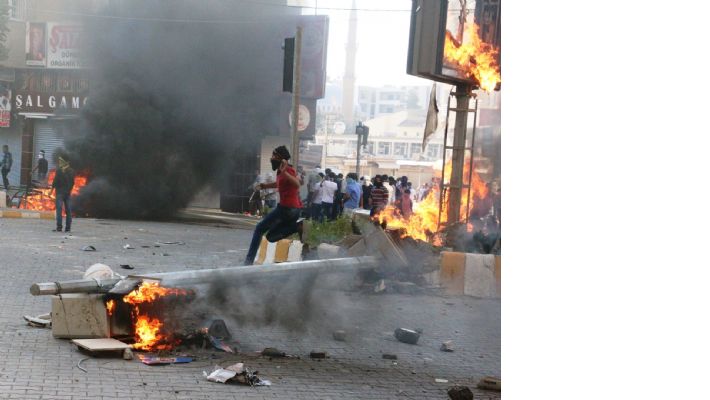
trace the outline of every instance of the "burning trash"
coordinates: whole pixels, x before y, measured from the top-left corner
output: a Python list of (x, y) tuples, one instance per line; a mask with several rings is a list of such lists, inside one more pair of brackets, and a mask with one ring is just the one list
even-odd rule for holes
[(169, 350), (175, 345), (179, 344), (179, 340), (172, 335), (173, 329), (165, 329), (166, 321), (161, 319), (157, 314), (160, 309), (160, 302), (174, 300), (180, 296), (186, 296), (192, 293), (185, 289), (161, 287), (158, 282), (143, 282), (138, 288), (123, 297), (123, 302), (132, 305), (131, 317), (134, 327), (135, 338), (134, 349), (143, 350)]
[[(47, 179), (48, 183), (46, 187), (35, 187), (28, 191), (24, 198), (20, 201), (19, 208), (21, 209), (41, 211), (54, 211), (56, 208), (56, 197), (52, 191), (51, 185), (56, 174), (56, 170), (53, 169), (48, 172)], [(79, 195), (83, 187), (85, 187), (88, 181), (89, 173), (85, 171), (76, 173), (74, 181), (74, 185), (71, 192), (72, 197)]]
[[(397, 207), (389, 205), (377, 215), (376, 220), (381, 224), (386, 224), (388, 231), (398, 230), (401, 238), (409, 237), (439, 246), (444, 245), (445, 234), (444, 229), (448, 222), (448, 192), (443, 192), (444, 199), (440, 201), (442, 195), (440, 189), (434, 186), (426, 198), (414, 206), (413, 214), (406, 219)], [(464, 163), (464, 184), (468, 184), (468, 179), (472, 180), (470, 193), (466, 190), (462, 191), (460, 211), (463, 221), (467, 223), (467, 232), (474, 232), (474, 225), (468, 218), (478, 201), (487, 197), (489, 190), (487, 185), (475, 170), (470, 170), (470, 160), (466, 159)], [(446, 165), (444, 171), (444, 176), (447, 181), (451, 175), (452, 164), (450, 160)]]

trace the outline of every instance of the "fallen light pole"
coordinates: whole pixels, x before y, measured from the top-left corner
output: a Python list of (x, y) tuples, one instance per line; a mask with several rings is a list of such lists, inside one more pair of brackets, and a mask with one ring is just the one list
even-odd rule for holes
[(163, 284), (173, 286), (208, 283), (218, 281), (256, 277), (269, 277), (273, 276), (313, 272), (322, 273), (356, 272), (360, 270), (377, 268), (380, 264), (382, 259), (372, 256), (289, 262), (267, 265), (234, 267), (135, 275), (120, 278), (102, 279), (89, 279), (55, 282), (35, 283), (30, 288), (30, 294), (35, 295), (53, 295), (69, 293), (127, 293), (131, 291), (142, 281), (159, 281)]

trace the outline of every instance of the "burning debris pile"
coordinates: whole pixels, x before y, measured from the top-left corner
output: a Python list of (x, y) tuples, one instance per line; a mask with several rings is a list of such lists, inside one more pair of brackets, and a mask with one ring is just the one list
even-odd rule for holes
[[(55, 202), (56, 197), (52, 191), (51, 185), (54, 179), (56, 172), (55, 168), (49, 171), (47, 178), (47, 186), (37, 186), (31, 189), (21, 200), (19, 204), (19, 208), (23, 209), (41, 211), (54, 211), (56, 206)], [(84, 187), (87, 183), (89, 174), (86, 172), (80, 172), (75, 175), (74, 186), (71, 192), (71, 196), (75, 197), (79, 195)]]
[[(447, 231), (452, 231), (446, 227), (450, 225), (448, 219), (448, 192), (443, 192), (443, 199), (441, 199), (442, 192), (440, 187), (434, 186), (425, 199), (415, 205), (413, 213), (409, 218), (405, 218), (397, 207), (389, 205), (377, 215), (376, 220), (390, 231), (396, 231), (401, 238), (410, 237), (417, 240), (431, 243), (436, 246), (447, 246)], [(476, 219), (474, 213), (480, 203), (490, 195), (488, 186), (480, 177), (476, 171), (470, 171), (470, 163), (468, 159), (464, 163), (464, 184), (468, 185), (470, 180), (472, 180), (470, 195), (468, 190), (463, 190), (459, 215), (463, 216), (460, 223), (465, 224), (467, 233), (474, 233)], [(445, 166), (444, 175), (448, 181), (451, 174), (452, 165), (450, 160)], [(457, 235), (461, 232), (455, 231), (451, 236)]]
[[(135, 340), (133, 348), (140, 350), (168, 350), (181, 342), (171, 333), (177, 330), (174, 321), (172, 327), (165, 326), (172, 321), (161, 319), (161, 308), (170, 307), (165, 303), (181, 303), (189, 300), (189, 296), (194, 296), (194, 292), (183, 289), (162, 287), (156, 282), (143, 282), (139, 287), (122, 298), (123, 302), (132, 306), (131, 317), (134, 328)], [(110, 306), (106, 305), (111, 316)]]

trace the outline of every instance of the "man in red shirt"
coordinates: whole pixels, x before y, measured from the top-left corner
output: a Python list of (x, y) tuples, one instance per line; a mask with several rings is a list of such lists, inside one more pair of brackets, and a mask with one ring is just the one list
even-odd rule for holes
[(245, 261), (245, 265), (253, 265), (262, 237), (266, 232), (266, 237), (269, 242), (275, 242), (298, 232), (298, 221), (302, 206), (299, 195), (300, 181), (294, 167), (289, 164), (290, 154), (286, 146), (280, 146), (273, 150), (271, 161), (272, 170), (277, 170), (276, 182), (262, 184), (255, 190), (277, 188), (280, 200), (276, 207), (256, 225), (248, 252)]

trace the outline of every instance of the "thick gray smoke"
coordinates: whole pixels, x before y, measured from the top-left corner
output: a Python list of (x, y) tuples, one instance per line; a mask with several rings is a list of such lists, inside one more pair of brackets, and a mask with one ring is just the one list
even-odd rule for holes
[(92, 178), (79, 199), (79, 207), (93, 216), (125, 218), (163, 218), (186, 206), (195, 194), (206, 185), (222, 187), (233, 167), (234, 158), (246, 155), (253, 157), (263, 134), (276, 132), (281, 80), (283, 34), (272, 29), (284, 18), (276, 14), (293, 13), (288, 7), (266, 7), (267, 16), (256, 6), (239, 6), (227, 1), (142, 1), (121, 3), (120, 8), (108, 8), (105, 13), (123, 18), (90, 18), (84, 23), (88, 30), (88, 58), (91, 64), (91, 95), (80, 126), (65, 142), (76, 170), (88, 169)]

